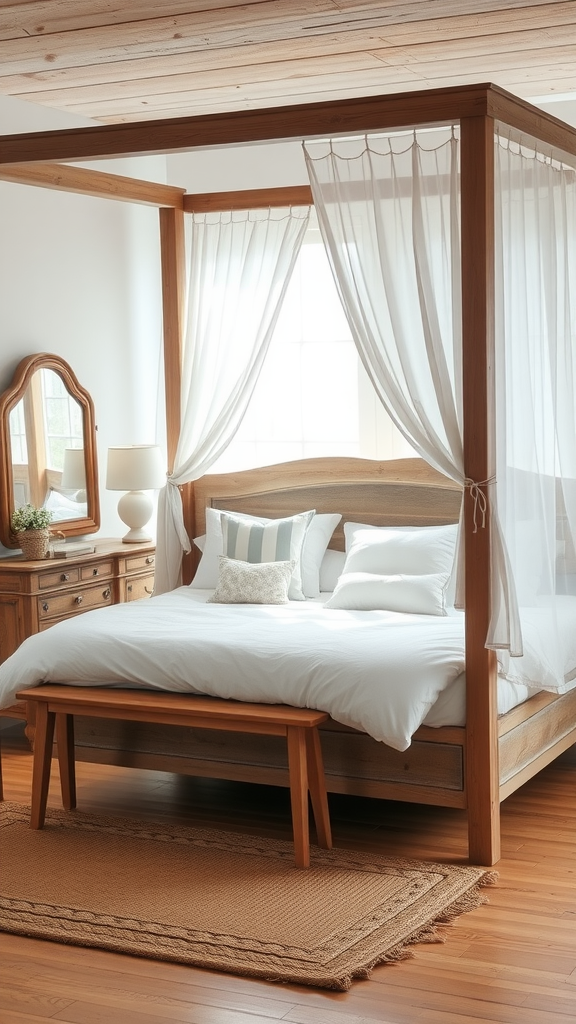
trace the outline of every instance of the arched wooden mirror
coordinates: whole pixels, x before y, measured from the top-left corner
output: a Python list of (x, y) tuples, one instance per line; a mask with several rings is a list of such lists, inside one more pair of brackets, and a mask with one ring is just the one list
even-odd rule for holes
[(70, 366), (58, 356), (43, 353), (27, 357), (18, 364), (11, 386), (0, 396), (0, 538), (6, 547), (18, 547), (9, 525), (13, 510), (28, 502), (38, 507), (46, 506), (52, 513), (51, 529), (68, 536), (97, 532), (100, 522), (94, 408), (90, 395), (79, 383)]

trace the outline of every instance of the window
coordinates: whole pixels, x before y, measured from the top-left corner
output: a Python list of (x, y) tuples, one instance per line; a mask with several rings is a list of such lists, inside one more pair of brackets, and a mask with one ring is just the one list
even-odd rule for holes
[(262, 371), (243, 422), (232, 443), (212, 468), (212, 472), (224, 472), (319, 456), (350, 456), (381, 459), (415, 456), (415, 452), (395, 427), (383, 408), (359, 359), (339, 298), (319, 230), (312, 226), (301, 249)]
[(53, 371), (41, 369), (44, 422), (44, 430), (46, 441), (46, 468), (62, 471), (64, 463), (64, 449), (69, 448), (81, 448), (83, 444), (83, 432), (82, 409), (78, 402), (69, 394), (61, 377)]

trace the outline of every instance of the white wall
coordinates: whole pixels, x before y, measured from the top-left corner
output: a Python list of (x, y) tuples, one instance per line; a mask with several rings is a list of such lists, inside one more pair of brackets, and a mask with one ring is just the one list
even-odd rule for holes
[(300, 142), (281, 142), (232, 146), (224, 150), (215, 148), (200, 150), (195, 152), (174, 154), (167, 157), (167, 167), (168, 179), (171, 184), (184, 187), (191, 192), (211, 192), (309, 184), (302, 148)]
[[(101, 515), (101, 536), (119, 536), (126, 530), (115, 512), (119, 494), (105, 490), (106, 453), (109, 445), (151, 442), (163, 438), (163, 423), (158, 438), (156, 420), (157, 399), (163, 388), (161, 376), (161, 304), (158, 217), (157, 209), (4, 182), (0, 182), (0, 392), (9, 385), (16, 365), (26, 355), (46, 350), (64, 357), (93, 398), (97, 420)], [(7, 97), (0, 97), (0, 134), (73, 127), (95, 123)], [(129, 161), (105, 161), (91, 166), (137, 177), (165, 180), (165, 162), (163, 156)]]

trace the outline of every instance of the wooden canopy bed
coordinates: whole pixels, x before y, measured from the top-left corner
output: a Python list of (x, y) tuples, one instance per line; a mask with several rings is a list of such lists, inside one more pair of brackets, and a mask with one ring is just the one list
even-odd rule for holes
[[(205, 476), (188, 490), (187, 525), (191, 537), (205, 534), (205, 511), (207, 507), (272, 518), (293, 514), (313, 506), (319, 513), (337, 510), (343, 515), (329, 546), (344, 550), (344, 523), (348, 521), (378, 526), (433, 526), (457, 521), (461, 502), (461, 488), (417, 458), (382, 462), (358, 459), (329, 458), (308, 460), (236, 473)], [(420, 726), (408, 751), (401, 752), (331, 719), (321, 730), (328, 791), (463, 808), (468, 806), (469, 777), (466, 771), (467, 728)], [(166, 770), (196, 775), (288, 785), (287, 763), (283, 746), (266, 737), (236, 735), (215, 737), (200, 730), (162, 730), (154, 726), (110, 721), (95, 730), (93, 721), (78, 721), (76, 736), (79, 759)], [(543, 691), (497, 719), (498, 759), (498, 796), (501, 801), (575, 740), (576, 689), (560, 698)]]
[[(461, 144), (461, 202), (464, 470), (470, 481), (487, 481), (493, 474), (494, 222), (494, 130), (499, 121), (575, 156), (576, 131), (491, 84), (469, 87), (151, 122), (2, 137), (0, 145), (0, 178), (159, 206), (164, 312), (164, 341), (169, 465), (173, 465), (180, 425), (180, 362), (184, 284), (184, 219), (187, 212), (311, 202), (310, 190), (303, 186), (214, 195), (185, 195), (182, 190), (121, 178), (54, 162), (238, 144), (277, 139), (313, 138), (418, 126), (459, 123)], [(499, 802), (576, 740), (576, 690), (561, 697), (540, 693), (498, 720), (496, 657), (484, 647), (489, 621), (490, 515), (483, 530), (474, 528), (474, 500), (467, 489), (464, 498), (466, 585), (466, 677), (467, 721), (466, 728), (418, 729), (409, 752), (400, 754), (359, 733), (332, 722), (322, 733), (329, 790), (467, 808), (469, 827), (469, 853), (471, 860), (488, 865), (500, 859)], [(342, 512), (345, 518), (382, 525), (455, 522), (462, 497), (457, 486), (416, 460), (393, 464), (343, 460), (315, 460), (268, 471), (205, 478), (182, 489), (186, 521), (191, 537), (202, 533), (205, 505), (275, 516), (308, 508)], [(170, 757), (148, 737), (131, 753), (127, 730), (120, 724), (116, 736), (98, 746), (84, 733), (84, 758), (181, 770), (208, 775), (285, 782), (285, 770), (270, 749), (239, 746), (220, 751), (198, 735), (195, 755), (175, 756), (173, 732)], [(194, 561), (187, 557), (183, 568), (189, 581)]]

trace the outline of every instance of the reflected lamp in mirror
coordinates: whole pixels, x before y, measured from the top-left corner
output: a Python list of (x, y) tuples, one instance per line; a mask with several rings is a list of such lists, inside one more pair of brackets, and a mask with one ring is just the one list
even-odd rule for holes
[(106, 486), (108, 490), (119, 490), (126, 491), (118, 503), (118, 514), (130, 531), (121, 539), (126, 543), (137, 543), (149, 541), (153, 539), (145, 528), (153, 514), (153, 499), (145, 492), (162, 487), (167, 479), (160, 449), (157, 445), (133, 445), (108, 448), (108, 456)]
[(73, 500), (80, 503), (87, 500), (86, 486), (85, 455), (83, 448), (66, 448), (64, 452), (63, 469), (62, 473), (61, 486), (63, 490), (68, 490), (76, 492), (73, 496)]

